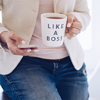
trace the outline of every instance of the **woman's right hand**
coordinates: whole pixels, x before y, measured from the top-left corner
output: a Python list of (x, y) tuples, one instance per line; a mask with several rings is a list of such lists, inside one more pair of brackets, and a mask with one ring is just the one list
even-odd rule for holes
[(34, 49), (20, 49), (19, 50), (18, 45), (23, 44), (23, 45), (27, 43), (26, 42), (14, 32), (10, 31), (7, 32), (6, 30), (4, 33), (3, 31), (0, 35), (0, 37), (1, 41), (6, 43), (7, 45), (9, 50), (15, 55), (19, 55), (26, 56), (30, 55), (35, 52), (38, 52), (39, 51), (38, 48)]

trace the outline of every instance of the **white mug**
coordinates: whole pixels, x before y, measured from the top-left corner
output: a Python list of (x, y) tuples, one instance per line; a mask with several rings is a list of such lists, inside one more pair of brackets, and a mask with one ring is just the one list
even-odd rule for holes
[(45, 45), (51, 47), (58, 47), (62, 45), (64, 40), (65, 31), (67, 19), (67, 16), (62, 14), (54, 13), (45, 13), (41, 15), (41, 22), (42, 36), (42, 40)]

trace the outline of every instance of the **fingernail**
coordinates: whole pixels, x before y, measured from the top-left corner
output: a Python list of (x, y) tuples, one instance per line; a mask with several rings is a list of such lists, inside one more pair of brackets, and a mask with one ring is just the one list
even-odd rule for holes
[(67, 27), (71, 27), (71, 23), (69, 23), (68, 22)]
[(34, 52), (38, 52), (40, 50), (34, 50)]
[(20, 43), (25, 44), (26, 44), (26, 42), (24, 40)]
[(33, 50), (30, 49), (28, 50), (27, 51), (27, 52), (31, 52)]

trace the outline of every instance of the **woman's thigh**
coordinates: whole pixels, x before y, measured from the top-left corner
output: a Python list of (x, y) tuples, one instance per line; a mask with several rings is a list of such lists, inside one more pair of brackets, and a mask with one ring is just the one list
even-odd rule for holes
[(43, 68), (38, 64), (28, 64), (23, 62), (21, 63), (17, 66), (17, 67), (11, 74), (7, 75), (0, 75), (0, 83), (6, 94), (13, 100), (61, 100), (61, 99), (57, 90), (55, 86), (54, 78), (48, 71)]
[(63, 100), (88, 100), (89, 96), (88, 89), (88, 85), (87, 78), (86, 67), (84, 63), (82, 67), (80, 70), (75, 70), (71, 62), (68, 63), (63, 65), (63, 66), (60, 71), (55, 75), (57, 75), (56, 82), (58, 91), (62, 99)]

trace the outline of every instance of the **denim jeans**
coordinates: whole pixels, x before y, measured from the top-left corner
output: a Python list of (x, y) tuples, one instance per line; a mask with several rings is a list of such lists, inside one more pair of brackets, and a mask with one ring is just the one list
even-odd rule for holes
[(85, 62), (83, 65), (81, 69), (79, 70), (75, 70), (69, 57), (64, 58), (60, 60), (49, 60), (33, 57), (23, 57), (23, 58), (13, 72), (7, 75), (0, 75), (0, 83), (3, 89), (8, 96), (13, 100), (88, 100), (89, 96), (88, 89), (88, 85), (87, 78)]

